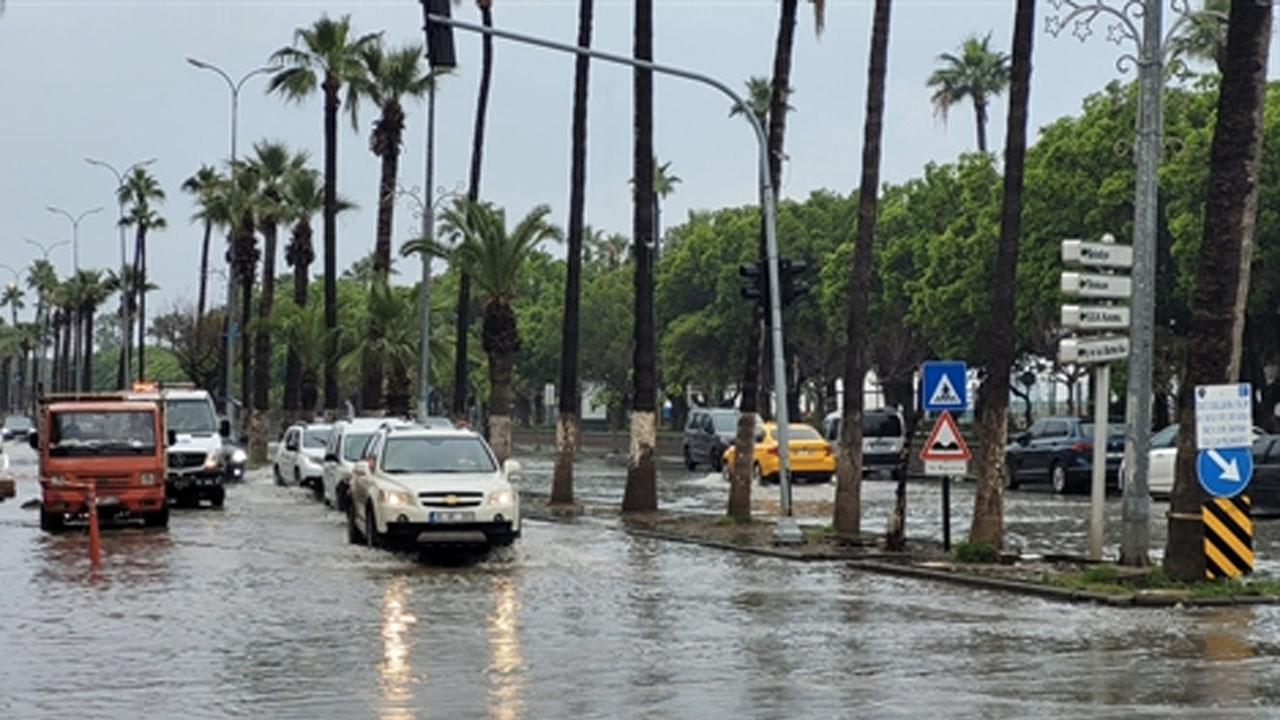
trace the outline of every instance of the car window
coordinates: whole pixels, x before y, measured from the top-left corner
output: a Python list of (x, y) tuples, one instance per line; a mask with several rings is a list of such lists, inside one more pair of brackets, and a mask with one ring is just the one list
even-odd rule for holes
[[(1108, 424), (1107, 428), (1108, 438), (1121, 438), (1124, 436), (1124, 426), (1116, 424)], [(1095, 423), (1089, 422), (1082, 422), (1080, 425), (1081, 436), (1087, 439), (1092, 439), (1095, 428)]]
[(1041, 436), (1047, 438), (1067, 436), (1068, 432), (1067, 422), (1063, 421), (1046, 421)]
[(314, 429), (307, 429), (303, 435), (303, 446), (310, 448), (323, 448), (325, 445), (331, 433), (331, 428), (316, 428)]
[(896, 414), (870, 412), (863, 415), (862, 428), (864, 437), (900, 437), (903, 433), (902, 425), (899, 418)]
[(1034, 423), (1031, 426), (1026, 433), (1032, 437), (1041, 437), (1045, 434), (1046, 421), (1041, 420)]
[(1164, 428), (1151, 436), (1149, 443), (1150, 449), (1174, 447), (1177, 443), (1178, 431), (1178, 425), (1171, 425)]
[(801, 424), (794, 424), (789, 426), (789, 440), (803, 440), (822, 439), (821, 435), (815, 429), (810, 426)]
[(408, 473), (456, 473), (493, 472), (496, 468), (496, 463), (481, 439), (477, 437), (392, 437), (386, 441), (382, 459), (382, 470), (389, 474)]
[(366, 456), (362, 454), (373, 433), (347, 433), (342, 441), (342, 458), (349, 462), (354, 462), (359, 460)]
[(1280, 464), (1280, 440), (1272, 436), (1264, 436), (1259, 442), (1271, 442), (1267, 451), (1266, 460), (1266, 464)]
[(686, 427), (691, 430), (700, 430), (703, 417), (702, 413), (694, 412), (689, 417)]
[(736, 429), (737, 419), (736, 415), (728, 413), (722, 413), (711, 416), (710, 420), (715, 430), (721, 432), (730, 432)]

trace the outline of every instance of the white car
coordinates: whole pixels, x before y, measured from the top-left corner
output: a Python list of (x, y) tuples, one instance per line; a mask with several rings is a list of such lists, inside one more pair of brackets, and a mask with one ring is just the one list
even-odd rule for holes
[(275, 483), (282, 485), (290, 483), (306, 487), (319, 488), (323, 474), (323, 460), (325, 449), (331, 430), (331, 425), (323, 423), (298, 423), (286, 428), (278, 447), (273, 469)]
[(510, 459), (500, 466), (486, 440), (468, 429), (383, 426), (375, 434), (364, 450), (365, 459), (355, 462), (350, 482), (350, 503), (347, 510), (348, 540), (353, 543), (363, 542), (372, 547), (421, 548), (440, 545), (487, 547), (509, 545), (521, 534), (520, 498), (511, 480), (520, 474), (519, 463)]
[(355, 418), (346, 420), (340, 420), (334, 424), (324, 452), (322, 479), (322, 488), (323, 500), (326, 504), (345, 513), (349, 498), (349, 480), (354, 463), (363, 458), (362, 452), (366, 444), (380, 426), (387, 422), (387, 418)]
[[(1174, 423), (1151, 435), (1149, 442), (1148, 492), (1150, 496), (1166, 498), (1171, 495), (1174, 482), (1179, 425)], [(1122, 493), (1128, 477), (1126, 464), (1121, 461), (1119, 479)], [(1253, 427), (1252, 432), (1254, 439), (1266, 434), (1264, 430), (1258, 427)]]

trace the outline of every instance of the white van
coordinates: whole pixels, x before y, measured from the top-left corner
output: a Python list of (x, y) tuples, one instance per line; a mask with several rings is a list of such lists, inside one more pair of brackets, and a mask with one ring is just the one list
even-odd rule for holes
[[(882, 473), (887, 474), (894, 479), (905, 477), (907, 466), (907, 434), (906, 423), (900, 411), (891, 408), (866, 410), (863, 414), (862, 428), (863, 436), (862, 459), (864, 476)], [(834, 445), (839, 443), (842, 423), (842, 412), (836, 411), (825, 416), (821, 428), (823, 436)]]

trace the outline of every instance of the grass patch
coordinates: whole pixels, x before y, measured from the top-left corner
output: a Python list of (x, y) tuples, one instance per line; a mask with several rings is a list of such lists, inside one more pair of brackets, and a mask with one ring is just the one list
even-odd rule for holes
[(738, 517), (730, 515), (725, 515), (717, 518), (715, 524), (720, 527), (731, 526), (740, 526), (751, 525), (757, 522), (754, 518), (749, 516), (743, 517)]
[(836, 534), (834, 527), (831, 525), (824, 525), (816, 527), (805, 528), (805, 533), (809, 538), (817, 540), (825, 540), (834, 537)]
[(1169, 577), (1160, 566), (1155, 566), (1140, 574), (1124, 574), (1119, 567), (1108, 564), (1092, 565), (1079, 572), (1041, 573), (1037, 580), (1044, 584), (1070, 589), (1109, 594), (1129, 594), (1146, 590), (1168, 591), (1176, 593), (1183, 593), (1190, 597), (1275, 596), (1280, 596), (1280, 580), (1270, 577), (1252, 577), (1244, 579), (1206, 580), (1191, 582), (1182, 582)]
[(998, 561), (1000, 555), (993, 544), (981, 541), (962, 541), (955, 544), (952, 554), (959, 563), (994, 563)]

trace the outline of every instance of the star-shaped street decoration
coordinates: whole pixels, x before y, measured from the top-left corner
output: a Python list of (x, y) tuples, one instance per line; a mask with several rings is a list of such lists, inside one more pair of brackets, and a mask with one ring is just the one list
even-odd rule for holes
[(1092, 34), (1091, 22), (1092, 18), (1080, 19), (1075, 22), (1072, 34), (1084, 43)]
[(1045, 29), (1047, 33), (1056, 38), (1063, 28), (1063, 24), (1061, 20), (1058, 16), (1054, 15), (1055, 16), (1047, 16), (1046, 19)]

